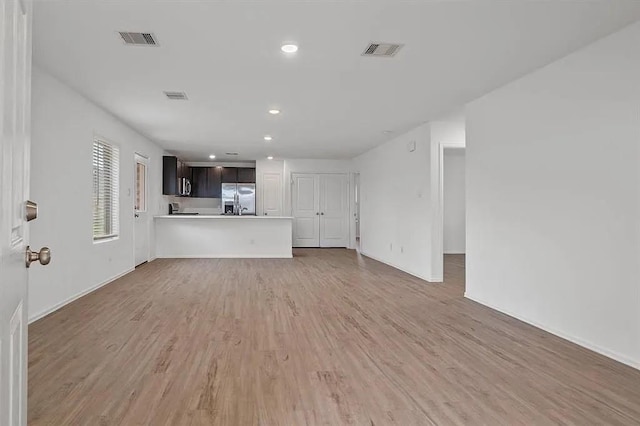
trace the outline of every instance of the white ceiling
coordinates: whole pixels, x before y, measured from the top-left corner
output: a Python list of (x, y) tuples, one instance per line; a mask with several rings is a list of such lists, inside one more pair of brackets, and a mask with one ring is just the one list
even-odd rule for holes
[[(34, 62), (166, 148), (189, 161), (206, 160), (210, 152), (225, 160), (224, 151), (239, 151), (241, 159), (258, 159), (270, 155), (295, 158), (350, 158), (413, 127), (457, 107), (640, 18), (640, 2), (635, 0), (569, 1), (482, 0), (450, 1), (289, 1), (277, 0), (215, 1), (58, 0), (38, 2), (35, 7), (34, 30)], [(395, 58), (365, 58), (360, 55), (370, 41), (406, 43)], [(122, 44), (116, 31), (154, 32), (161, 47), (132, 47)], [(285, 42), (296, 42), (301, 48), (295, 56), (285, 56), (278, 47)], [(169, 101), (163, 96), (163, 91), (186, 91), (189, 101)], [(266, 111), (276, 106), (283, 114), (274, 117)], [(273, 142), (263, 142), (264, 134), (274, 135)]]

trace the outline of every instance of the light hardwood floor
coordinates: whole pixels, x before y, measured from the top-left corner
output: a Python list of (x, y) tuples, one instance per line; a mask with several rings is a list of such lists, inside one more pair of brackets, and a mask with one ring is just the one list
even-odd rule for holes
[(29, 326), (29, 423), (33, 425), (320, 425), (425, 425), (484, 424), (488, 425), (607, 424), (640, 424), (640, 372), (613, 361), (463, 298), (464, 257), (447, 256), (444, 284), (429, 284), (349, 250), (296, 250), (293, 260), (157, 260)]

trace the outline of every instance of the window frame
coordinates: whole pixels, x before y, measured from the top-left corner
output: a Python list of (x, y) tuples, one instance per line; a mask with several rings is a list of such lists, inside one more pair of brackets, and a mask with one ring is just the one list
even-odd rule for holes
[[(148, 187), (149, 165), (149, 158), (143, 155), (136, 152), (134, 155), (134, 201), (134, 213), (148, 213), (148, 199), (149, 191)], [(138, 164), (144, 165), (144, 195), (143, 193), (144, 201), (144, 208), (139, 210), (137, 205), (138, 188)]]
[[(92, 168), (92, 239), (94, 244), (102, 243), (119, 239), (120, 233), (120, 209), (121, 205), (120, 200), (120, 146), (98, 135), (94, 135), (92, 145), (91, 163)], [(96, 191), (100, 192), (100, 182), (96, 183), (96, 167), (95, 163), (96, 153), (96, 143), (110, 148), (110, 156), (111, 160), (110, 171), (110, 209), (108, 209), (111, 213), (110, 224), (111, 232), (102, 235), (96, 234), (96, 209), (100, 198)], [(107, 214), (107, 209), (105, 208), (105, 217)], [(106, 218), (103, 218), (103, 222), (106, 223)]]

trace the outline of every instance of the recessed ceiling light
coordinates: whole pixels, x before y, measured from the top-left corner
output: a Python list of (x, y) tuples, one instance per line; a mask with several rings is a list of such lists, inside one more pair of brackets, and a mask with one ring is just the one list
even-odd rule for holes
[(278, 109), (270, 109), (268, 112), (273, 115), (281, 114), (279, 113), (282, 112)]
[(267, 141), (271, 141), (273, 139), (272, 136), (268, 135), (266, 135), (265, 137), (264, 135), (264, 140)]
[(298, 51), (298, 46), (294, 44), (285, 44), (281, 46), (281, 50), (286, 53), (294, 53)]
[(267, 158), (268, 160), (272, 160), (273, 158), (273, 156), (268, 156)]
[(211, 159), (215, 159), (216, 157), (216, 156), (212, 154), (213, 155), (209, 155), (210, 160)]

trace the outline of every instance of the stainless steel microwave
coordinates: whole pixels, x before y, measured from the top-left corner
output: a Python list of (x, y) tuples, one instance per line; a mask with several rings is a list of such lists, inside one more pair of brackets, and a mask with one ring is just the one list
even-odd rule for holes
[(192, 187), (190, 180), (186, 178), (179, 178), (178, 181), (178, 195), (181, 196), (190, 196)]

